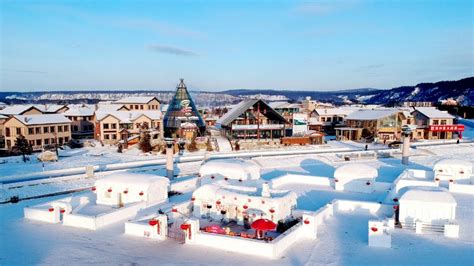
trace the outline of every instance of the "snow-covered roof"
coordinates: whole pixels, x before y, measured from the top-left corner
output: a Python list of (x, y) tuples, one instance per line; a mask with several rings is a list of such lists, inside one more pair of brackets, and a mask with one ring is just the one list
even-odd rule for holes
[(104, 177), (99, 178), (95, 183), (95, 186), (99, 187), (102, 186), (111, 187), (116, 186), (128, 188), (135, 187), (141, 187), (146, 188), (153, 184), (157, 182), (166, 187), (169, 183), (169, 179), (165, 177), (149, 174), (138, 173), (124, 172), (117, 172)]
[(0, 119), (4, 119), (8, 118), (8, 116), (0, 114)]
[(425, 190), (411, 189), (406, 192), (401, 196), (399, 200), (401, 205), (403, 205), (403, 201), (432, 203), (457, 205), (456, 201), (452, 195), (448, 191), (432, 190)]
[(136, 96), (134, 97), (129, 97), (123, 98), (117, 101), (116, 102), (116, 103), (127, 104), (146, 104), (153, 100), (154, 99), (156, 99), (156, 97), (152, 96)]
[(68, 106), (69, 108), (65, 113), (64, 111), (64, 115), (69, 116), (93, 116), (95, 111), (95, 107), (94, 106), (86, 105), (84, 106)]
[(268, 106), (269, 112), (268, 110), (267, 115), (271, 115), (270, 114), (274, 116), (274, 120), (279, 120), (284, 121), (286, 122), (285, 118), (284, 118), (270, 106), (260, 99), (249, 98), (242, 101), (231, 109), (219, 119), (217, 120), (216, 124), (222, 125), (225, 126), (229, 125), (230, 123), (242, 114), (248, 109), (254, 105), (258, 102), (261, 101), (261, 106), (262, 110), (265, 106)]
[(292, 108), (301, 108), (301, 104), (294, 103), (290, 103), (286, 101), (277, 101), (275, 102), (270, 102), (268, 105), (273, 108), (275, 109)]
[(453, 118), (455, 117), (449, 114), (449, 113), (445, 111), (441, 111), (438, 109), (434, 107), (415, 107), (415, 111), (418, 111), (424, 115), (429, 118), (443, 118), (450, 119), (448, 118)]
[(375, 110), (358, 110), (354, 112), (353, 112), (346, 117), (347, 120), (375, 120), (387, 117), (391, 115), (395, 114), (400, 111), (397, 109), (379, 109)]
[(42, 112), (45, 113), (54, 113), (67, 106), (63, 105), (57, 104), (35, 104), (37, 105), (33, 105)]
[(125, 106), (122, 104), (103, 103), (99, 103), (97, 107), (97, 112), (108, 112), (117, 111), (123, 107)]
[(334, 174), (334, 178), (340, 180), (364, 179), (365, 178), (375, 178), (378, 176), (378, 172), (376, 168), (365, 164), (354, 163), (352, 164), (346, 164), (339, 167), (335, 170)]
[(473, 166), (471, 162), (457, 159), (441, 159), (435, 163), (433, 168), (434, 170), (448, 167), (457, 168), (465, 170), (472, 170), (472, 166)]
[(240, 159), (218, 159), (216, 160), (211, 160), (203, 164), (200, 169), (199, 172), (201, 176), (211, 175), (222, 176), (232, 179), (239, 180), (237, 179), (246, 180), (256, 180), (260, 178), (260, 174), (261, 168), (257, 164), (253, 162)]
[(0, 114), (7, 115), (18, 115), (23, 113), (30, 109), (34, 108), (41, 112), (43, 112), (42, 111), (33, 105), (10, 105), (1, 110), (0, 109)]
[(71, 121), (62, 114), (41, 114), (37, 115), (14, 115), (14, 118), (18, 119), (21, 122), (26, 125), (32, 125), (53, 124), (57, 124), (70, 123)]
[(339, 115), (341, 116), (348, 115), (356, 111), (358, 109), (350, 108), (317, 108), (314, 110), (317, 114), (322, 115)]
[(153, 110), (141, 110), (139, 111), (105, 111), (107, 112), (100, 111), (96, 111), (96, 119), (99, 121), (110, 115), (115, 117), (120, 120), (121, 123), (128, 123), (132, 122), (143, 115), (151, 119), (152, 120), (157, 120), (161, 119), (162, 115), (161, 111)]

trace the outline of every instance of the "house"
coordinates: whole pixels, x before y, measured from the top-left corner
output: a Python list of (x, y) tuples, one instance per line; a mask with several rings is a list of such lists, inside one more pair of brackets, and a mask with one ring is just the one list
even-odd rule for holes
[(20, 115), (28, 115), (43, 114), (43, 111), (34, 105), (10, 105), (1, 110), (0, 109), (0, 114), (7, 116)]
[(180, 82), (177, 86), (175, 94), (170, 103), (163, 120), (164, 126), (164, 135), (168, 138), (179, 138), (192, 139), (198, 136), (204, 135), (206, 129), (206, 125), (193, 100), (187, 89), (183, 79), (180, 79)]
[(317, 108), (309, 113), (309, 129), (317, 131), (325, 132), (329, 134), (334, 134), (335, 127), (342, 126), (344, 125), (344, 119), (350, 114), (358, 110), (358, 108), (344, 107), (337, 108)]
[(234, 139), (271, 139), (275, 138), (279, 139), (285, 136), (285, 130), (289, 125), (288, 121), (280, 114), (261, 99), (246, 99), (235, 106), (220, 118), (216, 123), (216, 127), (221, 130), (221, 134)]
[(460, 138), (462, 138), (462, 132), (464, 129), (464, 125), (459, 125), (453, 124), (454, 117), (445, 111), (441, 111), (434, 107), (415, 107), (411, 114), (412, 114), (415, 120), (416, 126), (416, 130), (413, 134), (413, 138), (418, 139), (453, 139), (453, 133), (457, 133)]
[(88, 105), (82, 105), (76, 106), (70, 105), (68, 110), (64, 114), (68, 119), (72, 121), (71, 128), (72, 137), (76, 139), (81, 138), (93, 138), (94, 134), (94, 119), (95, 107)]
[(336, 140), (352, 140), (371, 139), (373, 138), (381, 142), (399, 140), (401, 137), (401, 128), (406, 118), (404, 112), (396, 108), (388, 108), (384, 109), (357, 110), (346, 116), (344, 123), (345, 122), (346, 127), (342, 127), (336, 128)]
[(273, 102), (269, 103), (269, 106), (282, 115), (286, 120), (290, 122), (290, 126), (293, 122), (293, 114), (298, 113), (300, 113), (302, 109), (303, 109), (301, 104), (278, 101), (279, 102)]
[(4, 127), (4, 123), (7, 121), (8, 117), (9, 116), (1, 115), (0, 116), (0, 150), (4, 150), (6, 149), (5, 140)]
[(61, 145), (67, 143), (71, 138), (71, 129), (70, 131), (71, 121), (61, 114), (44, 114), (40, 115), (15, 115), (9, 118), (4, 124), (4, 131), (6, 147), (7, 149), (11, 149), (15, 144), (16, 138), (22, 134), (30, 143), (34, 151), (42, 150), (43, 146), (53, 144), (57, 144)]
[(114, 103), (117, 104), (123, 105), (129, 110), (157, 110), (157, 111), (161, 110), (160, 104), (161, 104), (159, 100), (155, 97), (151, 96), (142, 96), (138, 97), (127, 97), (119, 100)]
[(146, 111), (115, 111), (107, 112), (97, 111), (95, 114), (95, 138), (106, 144), (114, 145), (121, 141), (123, 141), (127, 145), (130, 138), (139, 136), (140, 132), (146, 128), (154, 140), (163, 136), (163, 130), (162, 115), (160, 111), (148, 110)]
[(228, 186), (216, 184), (207, 184), (200, 187), (194, 191), (192, 196), (193, 206), (193, 215), (196, 217), (207, 217), (216, 220), (224, 219), (228, 221), (235, 221), (237, 224), (247, 226), (259, 219), (268, 219), (275, 223), (279, 221), (285, 221), (291, 217), (293, 211), (296, 207), (297, 194), (293, 192), (281, 190), (270, 190), (267, 184), (263, 184), (262, 188), (258, 189), (254, 187)]

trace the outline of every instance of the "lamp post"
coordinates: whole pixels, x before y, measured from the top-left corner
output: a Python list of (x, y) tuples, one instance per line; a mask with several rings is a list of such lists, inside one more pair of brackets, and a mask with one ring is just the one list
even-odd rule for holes
[(408, 125), (406, 125), (402, 127), (403, 144), (402, 149), (402, 164), (407, 165), (409, 164), (409, 155), (410, 141), (410, 137), (412, 133), (412, 128)]
[(172, 180), (174, 178), (173, 151), (174, 139), (172, 138), (165, 138), (166, 148), (166, 170), (168, 179)]

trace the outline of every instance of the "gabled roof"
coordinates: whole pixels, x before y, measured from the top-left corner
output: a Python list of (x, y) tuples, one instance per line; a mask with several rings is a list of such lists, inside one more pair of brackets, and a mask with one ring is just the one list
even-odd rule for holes
[(125, 104), (146, 104), (155, 99), (158, 101), (159, 101), (156, 97), (152, 96), (136, 96), (134, 97), (129, 97), (123, 98), (117, 101), (116, 102), (116, 103)]
[(124, 106), (126, 105), (120, 104), (103, 103), (99, 103), (96, 112), (112, 112), (117, 111), (120, 109), (124, 108), (128, 110), (129, 109)]
[(258, 102), (259, 102), (265, 106), (262, 107), (266, 108), (265, 107), (270, 111), (267, 111), (267, 116), (270, 115), (274, 117), (275, 119), (273, 120), (278, 120), (283, 121), (286, 123), (288, 123), (283, 116), (282, 116), (261, 99), (246, 99), (241, 102), (235, 106), (231, 109), (219, 119), (216, 123), (221, 125), (224, 126), (228, 126), (230, 123), (241, 115), (248, 109), (253, 106)]
[(354, 112), (350, 114), (346, 117), (346, 120), (375, 120), (387, 117), (391, 115), (395, 114), (399, 112), (399, 111), (400, 110), (392, 108), (394, 109), (387, 109), (367, 110), (359, 110)]
[(348, 115), (358, 110), (356, 109), (358, 108), (344, 108), (340, 107), (342, 108), (317, 108), (312, 111), (316, 113), (319, 115), (339, 115), (343, 116), (344, 115)]
[(95, 112), (95, 110), (94, 106), (89, 105), (85, 105), (83, 106), (68, 106), (69, 108), (66, 112), (62, 113), (66, 116), (93, 116)]
[(449, 113), (445, 111), (441, 111), (438, 109), (434, 107), (415, 107), (415, 111), (417, 111), (429, 118), (443, 118), (450, 119), (448, 118), (453, 118), (455, 117), (449, 114)]
[(55, 113), (61, 109), (65, 107), (68, 108), (66, 105), (54, 104), (38, 104), (34, 105), (37, 109), (44, 113)]
[(13, 118), (17, 119), (17, 120), (26, 125), (33, 125), (52, 124), (59, 124), (68, 123), (72, 122), (68, 119), (62, 114), (42, 114), (40, 115), (14, 115)]
[(116, 118), (122, 123), (130, 123), (142, 116), (145, 116), (152, 120), (157, 120), (161, 119), (162, 115), (161, 111), (157, 111), (155, 110), (151, 111), (145, 110), (147, 111), (121, 111), (103, 112), (97, 111), (96, 114), (96, 118), (98, 121), (102, 120), (108, 116), (112, 116)]
[(37, 107), (33, 105), (10, 105), (12, 106), (7, 106), (7, 107), (1, 110), (0, 109), (0, 114), (7, 115), (20, 115), (32, 109), (35, 109), (40, 112), (44, 112), (42, 110)]

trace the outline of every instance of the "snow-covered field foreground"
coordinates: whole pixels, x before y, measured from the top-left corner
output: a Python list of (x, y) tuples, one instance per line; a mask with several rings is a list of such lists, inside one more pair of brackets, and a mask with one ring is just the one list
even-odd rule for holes
[[(459, 239), (446, 238), (442, 233), (431, 233), (415, 234), (415, 230), (395, 229), (392, 233), (392, 248), (368, 247), (368, 221), (379, 218), (369, 213), (357, 212), (337, 212), (318, 228), (318, 238), (314, 240), (302, 239), (290, 247), (283, 256), (273, 260), (194, 245), (186, 245), (174, 240), (159, 241), (128, 236), (124, 235), (124, 221), (95, 231), (33, 221), (24, 219), (23, 214), (24, 207), (35, 205), (64, 197), (59, 196), (21, 201), (16, 204), (0, 204), (0, 265), (50, 264), (184, 264), (201, 265), (205, 264), (290, 265), (391, 265), (474, 265), (474, 195), (452, 193), (457, 202), (456, 221), (460, 226)], [(324, 154), (260, 157), (252, 159), (262, 167), (262, 178), (269, 181), (285, 174), (293, 174), (332, 177), (337, 167), (349, 163), (342, 160), (334, 152)], [(335, 199), (343, 199), (376, 202), (385, 201), (386, 193), (380, 192), (370, 194), (336, 191), (330, 187), (289, 183), (283, 185), (278, 189), (288, 189), (298, 194), (297, 205), (300, 210), (316, 211)], [(444, 158), (461, 159), (474, 163), (474, 144), (454, 144), (441, 146), (419, 147), (413, 150), (409, 168), (431, 171), (435, 162)], [(95, 179), (77, 178), (68, 180), (54, 179), (47, 183), (2, 190), (4, 198), (11, 195), (29, 196), (92, 186)], [(377, 168), (379, 173), (377, 182), (392, 182), (407, 168), (401, 164), (399, 156), (390, 158), (378, 159), (363, 159), (356, 161)], [(177, 164), (178, 172), (184, 176), (199, 172), (200, 162)], [(171, 197), (170, 202), (178, 202), (189, 199), (189, 195)], [(164, 175), (164, 168), (150, 168), (146, 172)]]

